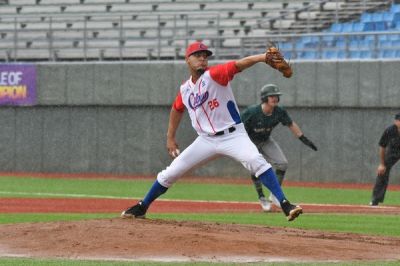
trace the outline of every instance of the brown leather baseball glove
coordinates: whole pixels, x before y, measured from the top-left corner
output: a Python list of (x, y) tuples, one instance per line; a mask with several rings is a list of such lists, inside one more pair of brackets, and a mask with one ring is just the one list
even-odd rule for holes
[(282, 54), (278, 48), (274, 47), (269, 47), (266, 52), (265, 61), (265, 63), (276, 69), (282, 73), (284, 77), (289, 78), (292, 76), (293, 72), (291, 66), (284, 58)]

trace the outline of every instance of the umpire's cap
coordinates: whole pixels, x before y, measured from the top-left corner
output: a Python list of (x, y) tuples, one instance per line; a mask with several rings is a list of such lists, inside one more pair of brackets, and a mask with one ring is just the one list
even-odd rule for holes
[(397, 113), (395, 116), (395, 120), (400, 120), (400, 113)]
[(261, 88), (260, 97), (262, 102), (266, 102), (268, 98), (268, 96), (278, 96), (282, 95), (278, 86), (274, 84), (266, 84)]
[(211, 57), (212, 53), (208, 48), (206, 45), (201, 42), (195, 42), (191, 44), (187, 47), (187, 48), (185, 56), (187, 58), (191, 55), (197, 52), (202, 51), (206, 51), (209, 57), (210, 55)]

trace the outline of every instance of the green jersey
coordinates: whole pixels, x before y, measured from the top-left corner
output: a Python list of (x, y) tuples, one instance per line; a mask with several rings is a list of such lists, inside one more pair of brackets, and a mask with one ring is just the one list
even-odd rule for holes
[(271, 115), (267, 115), (262, 111), (261, 104), (257, 104), (249, 107), (243, 111), (241, 115), (241, 119), (244, 124), (246, 130), (251, 140), (257, 145), (268, 140), (273, 129), (275, 127), (280, 123), (282, 123), (282, 125), (289, 126), (292, 124), (292, 120), (288, 114), (286, 110), (281, 107), (277, 106), (274, 109)]

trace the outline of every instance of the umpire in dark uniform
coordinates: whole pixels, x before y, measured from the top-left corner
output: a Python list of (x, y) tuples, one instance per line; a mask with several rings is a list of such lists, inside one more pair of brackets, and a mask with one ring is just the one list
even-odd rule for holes
[(380, 139), (379, 144), (379, 156), (380, 162), (377, 169), (377, 175), (375, 184), (373, 189), (372, 198), (370, 204), (372, 206), (376, 206), (380, 203), (383, 203), (389, 180), (389, 176), (391, 168), (397, 163), (400, 158), (400, 113), (395, 115), (394, 124), (385, 129)]
[[(273, 129), (280, 123), (285, 126), (287, 126), (294, 135), (307, 146), (316, 151), (317, 147), (306, 137), (304, 135), (300, 128), (291, 118), (285, 109), (279, 106), (280, 97), (282, 94), (278, 86), (274, 84), (267, 84), (261, 88), (260, 96), (261, 100), (261, 104), (251, 106), (244, 110), (241, 115), (241, 119), (250, 138), (257, 147), (261, 154), (274, 166), (279, 183), (282, 184), (288, 164), (287, 159), (277, 142), (270, 136)], [(275, 205), (279, 207), (279, 203), (271, 193), (269, 200), (266, 200), (262, 190), (261, 181), (253, 175), (252, 180), (256, 188), (261, 206), (264, 211), (269, 211), (271, 208), (271, 201)]]

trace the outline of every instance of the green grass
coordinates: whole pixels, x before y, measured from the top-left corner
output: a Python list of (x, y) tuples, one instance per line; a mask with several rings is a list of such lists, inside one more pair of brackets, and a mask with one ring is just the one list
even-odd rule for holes
[(0, 197), (53, 197), (58, 195), (58, 197), (65, 197), (65, 195), (69, 195), (69, 197), (82, 197), (82, 195), (86, 195), (86, 197), (104, 197), (108, 196), (121, 197), (140, 197), (151, 185), (151, 181), (135, 180), (100, 179), (67, 179), (57, 178), (57, 179), (26, 177), (0, 177)]
[[(0, 197), (105, 197), (128, 198), (142, 198), (148, 190), (153, 182), (152, 180), (127, 180), (105, 179), (62, 179), (10, 177), (0, 177)], [(232, 184), (224, 184), (186, 183), (183, 178), (171, 188), (162, 198), (167, 199), (206, 200), (245, 201), (257, 201), (256, 193), (249, 179), (249, 184), (244, 185)], [(347, 189), (327, 189), (303, 187), (284, 187), (284, 192), (292, 202), (311, 203), (350, 204), (367, 204), (370, 199), (371, 191), (367, 190)], [(385, 204), (390, 205), (400, 205), (400, 191), (388, 191), (387, 194)]]
[(14, 213), (8, 214), (4, 213), (0, 213), (0, 224), (11, 224), (15, 223), (36, 222), (41, 222), (64, 221), (71, 221), (88, 219), (109, 218), (116, 217), (116, 214), (89, 214), (67, 213)]
[[(0, 260), (1, 266), (19, 266), (23, 265), (36, 266), (126, 266), (130, 265), (141, 266), (154, 266), (158, 265), (173, 266), (208, 266), (211, 264), (208, 262), (163, 262), (165, 263), (157, 262), (143, 262), (137, 261), (133, 262), (113, 261), (95, 261), (73, 260), (66, 260), (24, 259), (17, 258), (17, 259), (12, 258), (8, 259), (6, 258)], [(390, 266), (399, 265), (398, 262), (359, 262), (337, 263), (332, 262), (330, 263), (289, 263), (285, 262), (263, 263), (246, 263), (246, 265), (255, 266), (268, 265), (275, 266), (273, 265), (280, 266), (292, 265), (299, 266), (346, 266), (356, 266), (360, 265), (365, 266), (372, 266), (376, 265), (383, 266)], [(217, 266), (240, 265), (244, 264), (228, 263), (213, 263), (212, 265)]]

